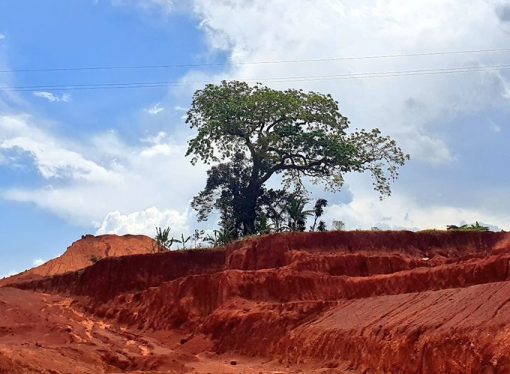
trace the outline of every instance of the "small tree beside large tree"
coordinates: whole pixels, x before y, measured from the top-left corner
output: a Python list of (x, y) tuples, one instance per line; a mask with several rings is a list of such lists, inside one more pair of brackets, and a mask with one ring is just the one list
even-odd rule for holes
[[(252, 86), (240, 81), (224, 81), (218, 85), (210, 84), (195, 92), (186, 122), (199, 133), (190, 141), (186, 156), (192, 156), (192, 164), (201, 161), (207, 164), (216, 164), (209, 170), (205, 189), (194, 198), (192, 205), (199, 213), (199, 219), (206, 219), (213, 209), (219, 210), (224, 228), (235, 231), (237, 236), (252, 234), (256, 232), (259, 221), (267, 218), (267, 214), (276, 214), (267, 204), (272, 205), (272, 198), (297, 198), (289, 195), (304, 192), (303, 178), (309, 178), (333, 191), (341, 190), (346, 172), (370, 172), (373, 177), (373, 187), (382, 197), (390, 194), (390, 182), (397, 178), (399, 169), (409, 158), (390, 137), (383, 136), (378, 129), (369, 131), (361, 130), (348, 133), (349, 120), (340, 114), (337, 102), (329, 95), (293, 89), (278, 91), (259, 84)], [(280, 190), (267, 189), (264, 184), (275, 175), (281, 176), (285, 187)]]

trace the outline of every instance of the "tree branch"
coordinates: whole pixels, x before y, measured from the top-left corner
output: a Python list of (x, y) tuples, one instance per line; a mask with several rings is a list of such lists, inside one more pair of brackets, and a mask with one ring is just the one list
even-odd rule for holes
[(290, 118), (283, 116), (278, 119), (274, 121), (267, 127), (266, 132), (269, 132), (273, 127), (279, 123), (280, 123)]

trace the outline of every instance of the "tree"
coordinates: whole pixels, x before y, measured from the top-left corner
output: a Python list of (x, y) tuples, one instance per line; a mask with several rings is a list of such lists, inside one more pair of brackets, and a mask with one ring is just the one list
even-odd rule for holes
[(345, 223), (343, 221), (339, 220), (333, 220), (332, 224), (333, 228), (333, 231), (343, 231), (345, 228)]
[(184, 234), (181, 233), (181, 240), (177, 239), (171, 238), (176, 241), (174, 242), (181, 243), (183, 251), (184, 250), (186, 249), (186, 245), (189, 240), (190, 242), (191, 236), (189, 236), (185, 237)]
[(286, 211), (288, 218), (288, 229), (291, 231), (304, 231), (306, 227), (306, 221), (307, 217), (313, 214), (313, 210), (305, 210), (305, 207), (309, 199), (307, 199), (300, 197), (290, 199), (289, 205), (286, 207)]
[(208, 235), (205, 239), (204, 241), (209, 242), (213, 247), (224, 246), (228, 244), (232, 241), (233, 241), (232, 232), (228, 230), (224, 229), (220, 229), (222, 230), (215, 230), (213, 231), (213, 235)]
[[(326, 199), (320, 198), (318, 198), (314, 206), (314, 222), (311, 228), (311, 231), (315, 231), (318, 219), (321, 217), (324, 212), (324, 208), (326, 207), (328, 203)], [(325, 231), (325, 224), (323, 221), (319, 221), (323, 223), (320, 226), (321, 230), (318, 231)]]
[(320, 220), (317, 227), (317, 231), (322, 232), (328, 231), (327, 230), (327, 228), (325, 222), (321, 220), (321, 222)]
[(249, 171), (245, 166), (248, 162), (245, 155), (241, 152), (237, 152), (229, 163), (223, 163), (213, 166), (207, 173), (208, 175), (205, 189), (195, 196), (191, 204), (194, 209), (198, 211), (198, 220), (205, 220), (214, 208), (220, 212), (220, 225), (224, 231), (229, 232), (233, 239), (236, 239), (243, 234), (243, 220), (245, 220), (245, 204), (244, 200), (245, 188), (249, 181)]
[(268, 221), (266, 225), (270, 231), (279, 232), (286, 230), (286, 221), (288, 221), (288, 208), (292, 201), (304, 197), (298, 192), (290, 192), (282, 189), (280, 190), (271, 189), (265, 190), (264, 188), (264, 192), (257, 202), (257, 213), (258, 221), (265, 219)]
[(192, 164), (201, 161), (207, 164), (220, 163), (209, 170), (206, 188), (196, 198), (193, 205), (199, 212), (199, 218), (205, 219), (214, 208), (230, 213), (230, 224), (244, 235), (255, 233), (256, 229), (258, 201), (266, 192), (264, 185), (273, 175), (281, 175), (286, 187), (292, 186), (303, 189), (303, 178), (308, 178), (334, 191), (342, 187), (344, 173), (369, 171), (373, 175), (373, 187), (382, 197), (390, 194), (390, 182), (398, 176), (397, 170), (409, 158), (391, 138), (382, 136), (379, 130), (347, 132), (349, 120), (340, 114), (337, 102), (329, 95), (292, 89), (279, 91), (258, 84), (253, 86), (237, 81), (224, 81), (219, 85), (209, 84), (203, 89), (196, 91), (185, 121), (199, 133), (188, 143), (187, 156), (192, 156)]
[(203, 240), (205, 235), (205, 231), (203, 230), (195, 229), (193, 235), (192, 234), (193, 247), (198, 248), (196, 247), (201, 247), (202, 243)]
[(162, 252), (170, 249), (170, 248), (174, 242), (177, 242), (177, 240), (169, 237), (170, 231), (170, 227), (162, 228), (160, 227), (156, 227), (156, 234), (154, 238), (154, 242), (153, 249), (154, 252)]

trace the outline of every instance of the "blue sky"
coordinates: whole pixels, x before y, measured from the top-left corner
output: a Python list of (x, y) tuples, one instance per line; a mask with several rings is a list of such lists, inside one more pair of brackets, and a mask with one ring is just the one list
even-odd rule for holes
[[(478, 220), (510, 230), (510, 176), (507, 165), (510, 158), (510, 70), (482, 67), (510, 64), (510, 51), (451, 53), (426, 56), (408, 56), (428, 52), (451, 52), (508, 48), (510, 44), (510, 2), (477, 0), (468, 3), (451, 0), (415, 1), (405, 4), (396, 0), (350, 2), (337, 0), (287, 2), (282, 0), (258, 1), (223, 1), (115, 0), (48, 2), (34, 1), (3, 1), (0, 6), (0, 87), (42, 87), (0, 93), (0, 276), (19, 271), (59, 254), (83, 233), (144, 233), (152, 235), (155, 226), (171, 226), (175, 234), (193, 231), (197, 224), (188, 202), (204, 185), (205, 166), (191, 166), (184, 156), (187, 140), (192, 134), (182, 120), (194, 90), (209, 82), (235, 78), (260, 81), (279, 89), (294, 87), (330, 93), (339, 101), (342, 113), (350, 118), (354, 128), (378, 128), (395, 138), (412, 157), (394, 186), (392, 197), (380, 202), (367, 175), (347, 176), (344, 192), (332, 196), (313, 186), (313, 196), (327, 196), (331, 204), (327, 211), (327, 220), (342, 219), (349, 228), (430, 228)], [(316, 79), (275, 82), (273, 78), (304, 76), (309, 77), (482, 66), (475, 72), (358, 79)], [(53, 90), (48, 87), (131, 82), (179, 82), (175, 85), (136, 89)], [(23, 72), (19, 70), (82, 67), (165, 65), (186, 64), (198, 66), (151, 69), (120, 69)], [(388, 55), (409, 55), (405, 57), (265, 64), (251, 64), (246, 62), (293, 60)], [(213, 221), (201, 226), (214, 227)]]

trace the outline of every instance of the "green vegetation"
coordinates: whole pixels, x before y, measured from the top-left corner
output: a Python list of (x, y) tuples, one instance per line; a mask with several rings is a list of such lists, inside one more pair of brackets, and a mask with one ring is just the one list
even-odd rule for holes
[(286, 211), (288, 218), (288, 226), (289, 231), (305, 231), (306, 227), (306, 223), (307, 217), (313, 214), (313, 210), (304, 210), (308, 200), (304, 198), (294, 198), (289, 201), (289, 203), (286, 207)]
[(208, 243), (213, 247), (225, 246), (226, 245), (233, 241), (233, 237), (232, 232), (228, 229), (226, 228), (218, 230), (214, 230), (212, 235), (209, 235), (203, 240)]
[(319, 220), (319, 223), (317, 227), (317, 231), (322, 232), (328, 231), (327, 230), (327, 228), (325, 222), (321, 220), (320, 222)]
[(485, 232), (490, 231), (489, 227), (480, 225), (478, 221), (476, 221), (475, 224), (470, 224), (472, 225), (465, 224), (460, 226), (452, 225), (448, 225), (447, 228), (448, 231), (468, 231)]
[(172, 238), (176, 243), (180, 243), (182, 245), (182, 249), (185, 250), (186, 250), (186, 244), (191, 240), (191, 236), (189, 236), (185, 237), (184, 234), (181, 234), (181, 239), (176, 239)]
[(156, 227), (156, 234), (154, 240), (153, 252), (163, 252), (169, 250), (174, 243), (178, 242), (180, 241), (174, 238), (170, 238), (170, 227), (163, 228), (159, 227)]
[[(350, 172), (371, 172), (374, 188), (382, 197), (390, 194), (390, 182), (398, 176), (397, 171), (409, 158), (391, 138), (382, 136), (378, 129), (348, 132), (349, 120), (340, 114), (337, 102), (329, 95), (292, 89), (280, 92), (261, 85), (250, 86), (246, 83), (237, 81), (224, 81), (219, 85), (209, 84), (203, 89), (196, 91), (186, 121), (192, 128), (198, 130), (196, 137), (190, 140), (187, 152), (193, 164), (199, 161), (216, 164), (208, 170), (206, 186), (192, 201), (192, 207), (197, 210), (199, 220), (206, 220), (214, 209), (220, 216), (220, 230), (216, 232), (214, 242), (232, 240), (248, 235), (289, 230), (304, 231), (307, 217), (316, 213), (305, 209), (307, 193), (303, 184), (304, 178), (320, 184), (333, 191), (338, 191), (342, 187), (344, 174)], [(274, 176), (282, 177), (283, 185), (281, 189), (266, 188), (266, 182)], [(325, 223), (315, 219), (311, 230), (325, 230)]]
[(345, 223), (342, 221), (338, 220), (334, 220), (332, 224), (333, 227), (333, 231), (343, 231), (345, 228)]
[(326, 226), (325, 222), (321, 220), (321, 221), (317, 222), (319, 218), (323, 215), (324, 211), (324, 209), (327, 205), (328, 203), (326, 199), (320, 198), (315, 203), (313, 212), (314, 214), (314, 222), (312, 226), (310, 227), (310, 231), (315, 231), (317, 226), (317, 231), (326, 231)]
[(205, 235), (205, 234), (204, 230), (200, 230), (196, 229), (191, 237), (191, 238), (193, 245), (191, 245), (195, 248), (203, 246), (202, 245), (203, 239)]

